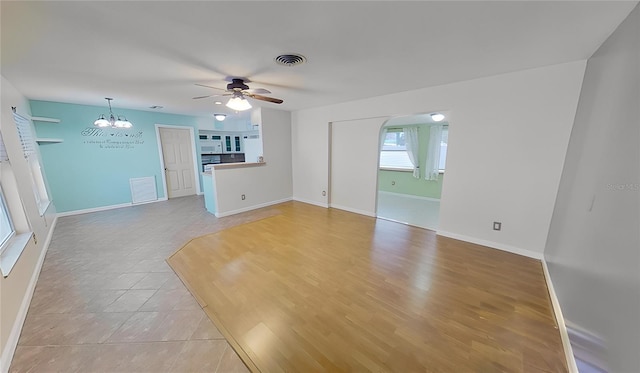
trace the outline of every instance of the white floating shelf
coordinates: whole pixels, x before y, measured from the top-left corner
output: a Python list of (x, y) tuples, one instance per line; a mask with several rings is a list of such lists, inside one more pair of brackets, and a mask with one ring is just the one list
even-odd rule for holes
[(44, 122), (55, 123), (59, 123), (62, 121), (59, 119), (43, 117), (31, 117), (31, 120), (33, 121)]
[(40, 144), (45, 143), (60, 143), (64, 141), (63, 139), (55, 138), (36, 138), (36, 142)]

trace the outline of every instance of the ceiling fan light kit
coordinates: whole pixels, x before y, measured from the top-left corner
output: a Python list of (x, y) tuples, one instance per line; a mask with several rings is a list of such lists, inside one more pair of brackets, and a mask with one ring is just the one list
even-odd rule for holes
[[(257, 100), (279, 104), (283, 103), (283, 100), (276, 98), (260, 95), (263, 94), (270, 94), (271, 92), (263, 88), (259, 88), (251, 89), (245, 82), (246, 79), (242, 78), (232, 78), (231, 83), (227, 84), (226, 90), (216, 87), (200, 84), (195, 84), (198, 86), (215, 89), (227, 92), (228, 93), (222, 94), (201, 96), (193, 97), (193, 99), (200, 99), (219, 96), (232, 96), (227, 103), (226, 106), (235, 111), (243, 111), (252, 108), (252, 106), (246, 98), (245, 96)], [(218, 104), (219, 100), (214, 103)]]
[(235, 95), (227, 102), (226, 106), (234, 110), (238, 111), (242, 111), (250, 109), (252, 106), (248, 101), (248, 100), (240, 95), (236, 96)]
[(105, 115), (101, 114), (98, 119), (94, 122), (94, 126), (102, 128), (110, 127), (113, 128), (123, 128), (125, 129), (132, 128), (132, 123), (127, 120), (125, 116), (115, 116), (112, 111), (111, 105), (110, 103), (113, 98), (104, 98), (108, 101), (109, 109), (109, 118), (107, 119)]

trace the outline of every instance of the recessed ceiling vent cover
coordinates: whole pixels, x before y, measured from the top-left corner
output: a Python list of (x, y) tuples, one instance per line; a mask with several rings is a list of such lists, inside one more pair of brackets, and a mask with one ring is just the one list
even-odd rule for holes
[(294, 66), (299, 65), (305, 62), (306, 62), (306, 58), (304, 56), (297, 54), (284, 54), (278, 56), (274, 59), (277, 64), (285, 66)]

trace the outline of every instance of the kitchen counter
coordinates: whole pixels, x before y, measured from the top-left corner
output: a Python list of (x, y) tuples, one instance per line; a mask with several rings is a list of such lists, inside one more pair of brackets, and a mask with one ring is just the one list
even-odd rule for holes
[(222, 176), (226, 173), (233, 172), (228, 170), (266, 166), (266, 162), (258, 163), (254, 163), (239, 162), (235, 163), (215, 164), (211, 165), (212, 169), (210, 171), (202, 172), (203, 190), (205, 206), (207, 211), (220, 218), (220, 214), (218, 202), (218, 198), (225, 198), (218, 195), (219, 191), (216, 182), (216, 178)]
[(238, 162), (236, 163), (224, 163), (212, 165), (213, 169), (217, 170), (224, 169), (236, 168), (253, 167), (257, 167), (266, 165), (266, 162), (259, 163), (253, 162)]

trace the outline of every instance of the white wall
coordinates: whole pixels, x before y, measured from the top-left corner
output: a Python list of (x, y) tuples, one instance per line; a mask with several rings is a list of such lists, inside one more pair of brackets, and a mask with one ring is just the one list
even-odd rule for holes
[[(369, 118), (367, 119), (333, 122), (330, 129), (331, 133), (330, 192), (330, 205), (333, 207), (374, 217), (376, 216), (376, 206), (379, 146), (380, 137), (378, 133), (387, 118)], [(358, 152), (354, 152), (354, 142), (358, 143)], [(370, 159), (376, 159), (376, 163), (371, 163)], [(352, 192), (358, 189), (358, 193)]]
[[(451, 113), (446, 177), (442, 195), (439, 233), (536, 257), (542, 257), (565, 154), (576, 108), (586, 61), (578, 61), (558, 65), (506, 74), (301, 111), (292, 113), (293, 185), (294, 199), (325, 205), (328, 200), (320, 194), (328, 186), (328, 122), (367, 118), (416, 114), (436, 111), (447, 111)], [(501, 233), (492, 231), (493, 220), (503, 222)], [(361, 143), (354, 138), (352, 152), (360, 152)], [(367, 163), (372, 164), (378, 160), (371, 158)], [(360, 191), (355, 189), (350, 192), (356, 195)]]
[(37, 239), (37, 243), (31, 239), (7, 278), (0, 277), (0, 350), (2, 354), (0, 358), (0, 372), (7, 372), (13, 352), (17, 344), (19, 335), (35, 285), (36, 280), (53, 230), (56, 212), (52, 203), (42, 217), (40, 214), (31, 187), (31, 181), (29, 168), (22, 154), (21, 148), (11, 109), (12, 105), (16, 107), (18, 114), (29, 117), (30, 113), (29, 104), (25, 97), (20, 94), (11, 83), (2, 76), (1, 81), (1, 119), (0, 126), (11, 164), (11, 173), (14, 180), (8, 183), (8, 173), (3, 172), (0, 176), (0, 182), (7, 193), (6, 188), (11, 188), (11, 184), (17, 185), (19, 196), (14, 193), (5, 196), (9, 199), (8, 204), (18, 205), (22, 204), (31, 228)]
[[(265, 108), (261, 108), (261, 123), (265, 165), (230, 169), (220, 169), (214, 171), (217, 199), (218, 216), (223, 216), (292, 199), (291, 126), (291, 117), (289, 112)], [(245, 200), (240, 199), (242, 194), (246, 196)]]
[(578, 328), (583, 334), (582, 347), (574, 350), (586, 359), (608, 359), (610, 372), (640, 372), (640, 251), (640, 8), (636, 8), (630, 15), (588, 61), (581, 95), (567, 154), (545, 253), (551, 277), (574, 343), (577, 335), (572, 330)]

